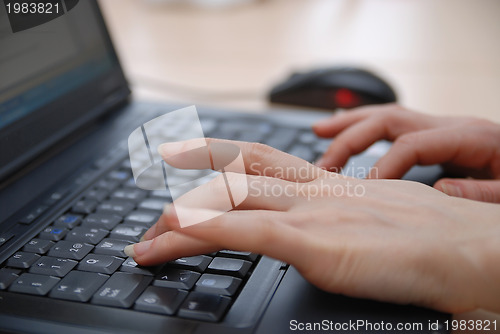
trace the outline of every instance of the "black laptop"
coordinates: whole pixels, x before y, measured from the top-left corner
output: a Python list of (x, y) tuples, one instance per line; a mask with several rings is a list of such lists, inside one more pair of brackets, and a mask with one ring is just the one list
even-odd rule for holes
[[(6, 13), (15, 9), (13, 1), (6, 1), (0, 7), (0, 332), (47, 333), (277, 333), (300, 332), (359, 333), (445, 333), (444, 323), (449, 315), (415, 307), (388, 304), (325, 293), (308, 283), (288, 264), (257, 254), (227, 250), (178, 259), (155, 267), (141, 267), (122, 252), (125, 246), (138, 241), (144, 231), (157, 220), (165, 203), (172, 200), (167, 190), (147, 191), (136, 187), (131, 171), (127, 143), (127, 136), (142, 123), (185, 106), (131, 101), (129, 89), (96, 1), (52, 1), (52, 11), (61, 10), (61, 14), (35, 24), (28, 13), (20, 19)], [(266, 143), (310, 161), (314, 160), (328, 147), (329, 141), (316, 138), (310, 131), (310, 124), (325, 114), (276, 111), (262, 115), (230, 112), (202, 107), (198, 110), (205, 136)], [(366, 168), (379, 157), (386, 144), (379, 142), (378, 147), (350, 160), (350, 165)], [(436, 169), (415, 169), (406, 177), (431, 182), (436, 176)]]

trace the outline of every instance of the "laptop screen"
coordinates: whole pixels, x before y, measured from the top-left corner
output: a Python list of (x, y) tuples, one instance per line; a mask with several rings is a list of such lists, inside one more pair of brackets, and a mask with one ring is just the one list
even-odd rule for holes
[(126, 84), (97, 5), (95, 1), (55, 1), (61, 5), (51, 9), (53, 17), (46, 18), (38, 14), (22, 13), (22, 8), (17, 9), (9, 5), (9, 0), (0, 5), (0, 149), (0, 178), (27, 161), (78, 127), (96, 117), (104, 111), (102, 103), (119, 90), (128, 92)]

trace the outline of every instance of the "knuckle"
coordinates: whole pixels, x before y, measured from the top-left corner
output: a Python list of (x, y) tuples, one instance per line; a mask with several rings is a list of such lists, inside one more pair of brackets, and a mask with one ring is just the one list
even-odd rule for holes
[(260, 143), (245, 143), (246, 147), (247, 146), (245, 151), (248, 153), (244, 157), (244, 159), (247, 160), (247, 163), (258, 164), (262, 162), (269, 156), (276, 153), (277, 150), (267, 145)]
[(481, 185), (479, 184), (474, 184), (475, 191), (479, 196), (479, 200), (486, 202), (498, 202), (500, 196), (499, 195), (492, 185), (488, 183), (486, 183)]
[(260, 160), (267, 155), (272, 154), (275, 150), (275, 149), (267, 145), (260, 143), (247, 143), (248, 146), (249, 144), (249, 150), (248, 150), (250, 157), (251, 160)]
[(260, 239), (263, 244), (272, 244), (276, 243), (279, 239), (280, 234), (279, 227), (280, 224), (274, 219), (264, 219), (259, 225), (259, 241)]

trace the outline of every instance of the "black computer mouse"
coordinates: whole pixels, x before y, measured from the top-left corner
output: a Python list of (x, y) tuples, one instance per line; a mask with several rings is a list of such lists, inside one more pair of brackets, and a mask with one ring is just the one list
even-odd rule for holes
[(376, 104), (396, 102), (396, 95), (394, 91), (388, 83), (372, 72), (362, 69), (350, 67), (332, 67), (300, 73), (294, 73), (286, 80), (273, 87), (269, 95), (269, 100), (274, 103), (304, 106), (318, 108), (330, 109), (343, 108), (348, 109), (370, 104)]

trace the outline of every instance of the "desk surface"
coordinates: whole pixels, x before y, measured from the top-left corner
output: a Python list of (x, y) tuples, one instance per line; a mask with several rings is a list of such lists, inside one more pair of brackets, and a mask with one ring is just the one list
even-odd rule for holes
[(190, 102), (228, 107), (261, 110), (267, 108), (265, 95), (271, 85), (282, 79), (295, 69), (308, 69), (319, 66), (345, 64), (365, 67), (378, 72), (394, 86), (402, 104), (412, 109), (439, 115), (473, 115), (500, 121), (498, 106), (500, 91), (500, 2), (496, 0), (405, 0), (257, 0), (250, 3), (217, 10), (192, 5), (163, 3), (158, 0), (101, 0), (102, 5), (114, 40), (129, 79), (138, 97)]
[[(248, 4), (220, 9), (209, 9), (185, 4), (169, 4), (151, 0), (100, 0), (117, 49), (136, 96), (142, 98), (210, 105), (261, 112), (268, 107), (265, 95), (271, 85), (287, 76), (291, 71), (322, 66), (345, 64), (365, 67), (378, 72), (395, 86), (402, 104), (412, 109), (439, 115), (467, 115), (483, 117), (500, 122), (499, 104), (500, 88), (500, 0), (405, 0), (257, 0)], [(474, 318), (485, 316), (475, 313)]]

